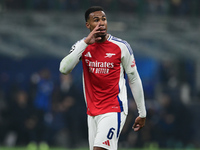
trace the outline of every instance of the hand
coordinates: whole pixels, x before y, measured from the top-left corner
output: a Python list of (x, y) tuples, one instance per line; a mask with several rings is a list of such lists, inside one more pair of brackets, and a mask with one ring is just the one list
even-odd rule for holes
[(90, 33), (86, 38), (84, 41), (85, 43), (89, 45), (95, 43), (95, 41), (101, 40), (101, 37), (96, 37), (96, 34), (102, 32), (98, 29), (100, 29), (100, 21), (98, 24)]
[(132, 128), (135, 130), (133, 131), (138, 131), (143, 127), (144, 127), (146, 119), (147, 118), (143, 118), (137, 117), (135, 120), (135, 122)]

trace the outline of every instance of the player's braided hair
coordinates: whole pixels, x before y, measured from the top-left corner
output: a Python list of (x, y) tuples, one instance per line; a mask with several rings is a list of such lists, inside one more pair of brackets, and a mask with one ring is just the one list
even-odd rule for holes
[(86, 23), (89, 18), (90, 13), (97, 11), (104, 11), (102, 7), (100, 6), (94, 6), (90, 7), (90, 8), (86, 10), (85, 15), (85, 22), (86, 20)]

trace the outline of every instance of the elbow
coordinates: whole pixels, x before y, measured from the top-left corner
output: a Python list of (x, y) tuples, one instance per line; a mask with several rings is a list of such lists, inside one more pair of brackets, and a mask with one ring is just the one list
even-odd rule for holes
[(59, 70), (62, 74), (67, 74), (66, 68), (61, 61), (60, 65)]
[(61, 68), (61, 65), (59, 69), (60, 73), (65, 74), (66, 74), (66, 73), (62, 67)]
[(71, 71), (67, 71), (65, 68), (61, 67), (59, 69), (60, 73), (65, 74), (65, 75), (69, 73)]
[(60, 62), (60, 66), (59, 71), (63, 74), (68, 74), (72, 71), (73, 67), (73, 60), (68, 58), (69, 57), (66, 57)]
[(67, 73), (61, 68), (59, 68), (60, 73), (65, 74)]
[(61, 67), (59, 69), (60, 73), (65, 74), (65, 75), (70, 73), (71, 71), (72, 70), (67, 70), (66, 67), (59, 66)]

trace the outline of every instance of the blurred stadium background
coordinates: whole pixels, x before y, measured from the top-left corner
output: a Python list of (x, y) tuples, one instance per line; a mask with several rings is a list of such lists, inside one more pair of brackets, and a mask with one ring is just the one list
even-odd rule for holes
[(148, 114), (145, 128), (136, 134), (131, 129), (134, 119), (137, 115), (137, 111), (129, 89), (128, 88), (129, 102), (129, 115), (120, 139), (119, 144), (120, 148), (132, 148), (157, 149), (161, 148), (184, 149), (200, 148), (200, 70), (200, 0), (0, 0), (0, 149), (5, 150), (18, 149), (22, 150), (22, 146), (29, 150), (34, 150), (38, 144), (41, 150), (46, 150), (50, 147), (59, 147), (63, 149), (88, 147), (87, 138), (87, 129), (85, 107), (82, 90), (81, 63), (79, 63), (69, 76), (65, 76), (61, 75), (58, 70), (60, 60), (67, 54), (74, 43), (90, 33), (85, 27), (84, 13), (87, 8), (92, 5), (102, 5), (107, 13), (108, 23), (108, 30), (112, 35), (124, 39), (129, 42), (133, 50), (140, 75), (143, 83)]

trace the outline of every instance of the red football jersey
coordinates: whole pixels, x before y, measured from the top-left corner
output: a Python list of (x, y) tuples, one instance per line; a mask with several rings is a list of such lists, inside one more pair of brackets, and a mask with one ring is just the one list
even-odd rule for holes
[(86, 44), (83, 39), (79, 41), (72, 46), (71, 53), (62, 59), (60, 66), (60, 71), (65, 74), (70, 73), (71, 71), (76, 65), (80, 61), (80, 57), (82, 58), (83, 70), (83, 84), (84, 94), (87, 106), (87, 114), (93, 116), (110, 112), (120, 112), (124, 111), (128, 115), (128, 103), (125, 76), (126, 71), (129, 80), (129, 84), (137, 106), (139, 115), (141, 117), (146, 117), (146, 113), (145, 106), (144, 97), (141, 80), (138, 73), (136, 66), (135, 61), (132, 50), (130, 46), (127, 42), (115, 37), (109, 35), (109, 38), (105, 42), (101, 43), (96, 43), (89, 45)]
[[(125, 88), (125, 86), (120, 85), (120, 80), (125, 85), (124, 72), (122, 65), (122, 51), (127, 51), (131, 57), (132, 53), (133, 52), (129, 52), (128, 47), (129, 45), (123, 41), (114, 37), (110, 37), (109, 39), (102, 43), (95, 43), (88, 46), (82, 54), (83, 73), (84, 91), (86, 101), (87, 105), (87, 114), (94, 116), (97, 115), (109, 112), (121, 112), (124, 108), (123, 104), (127, 104), (122, 101), (127, 101), (127, 97), (123, 96), (124, 99), (122, 100), (118, 93), (123, 92), (126, 96), (126, 89), (121, 90), (120, 88)], [(120, 45), (120, 44), (124, 45), (124, 50)], [(135, 60), (132, 56), (132, 62)], [(132, 65), (134, 64), (130, 64), (130, 66)]]

